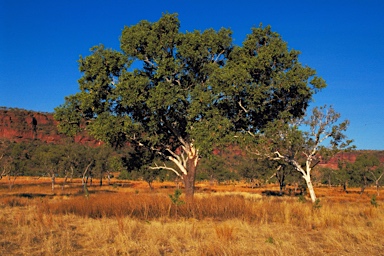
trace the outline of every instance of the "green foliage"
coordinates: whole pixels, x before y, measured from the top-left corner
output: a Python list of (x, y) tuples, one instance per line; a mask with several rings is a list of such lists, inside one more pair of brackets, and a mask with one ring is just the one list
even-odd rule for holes
[(281, 118), (285, 120), (303, 115), (314, 93), (325, 87), (325, 82), (315, 74), (313, 69), (301, 65), (298, 59), (299, 51), (290, 50), (279, 34), (272, 31), (270, 26), (253, 28), (241, 47), (232, 44), (232, 32), (228, 29), (197, 31), (181, 33), (179, 20), (176, 14), (164, 14), (157, 22), (151, 22), (144, 20), (135, 25), (123, 28), (120, 43), (122, 52), (110, 49), (105, 49), (103, 45), (92, 47), (90, 56), (80, 58), (79, 67), (83, 75), (79, 81), (80, 93), (67, 97), (64, 104), (55, 109), (55, 117), (60, 123), (59, 128), (62, 132), (72, 135), (81, 128), (86, 128), (96, 138), (115, 146), (121, 145), (128, 141), (155, 151), (158, 155), (170, 159), (196, 147), (199, 156), (208, 156), (214, 147), (233, 141), (248, 132), (257, 133), (269, 122)]
[(378, 203), (376, 198), (376, 194), (373, 194), (370, 201), (371, 205), (375, 207), (376, 209), (378, 207)]
[(308, 201), (307, 200), (304, 195), (299, 195), (298, 200), (300, 203), (304, 203)]
[(79, 108), (80, 101), (74, 96), (69, 96), (65, 98), (65, 102), (60, 108), (56, 108), (55, 110), (54, 117), (58, 122), (58, 129), (60, 132), (72, 137), (74, 136), (81, 131), (80, 126), (82, 121), (81, 117), (77, 111)]
[(353, 164), (349, 164), (347, 169), (349, 170), (349, 177), (351, 180), (353, 184), (360, 185), (362, 193), (365, 189), (371, 182), (372, 184), (373, 180), (370, 174), (371, 171), (378, 167), (380, 163), (378, 158), (375, 155), (371, 154), (363, 154), (359, 156), (358, 156)]
[(274, 182), (276, 177), (276, 167), (273, 162), (269, 161), (265, 159), (260, 159), (254, 158), (247, 156), (240, 156), (238, 162), (233, 165), (238, 171), (239, 176), (246, 180), (254, 186), (257, 181), (259, 185), (266, 182)]
[(256, 141), (255, 154), (280, 163), (284, 162), (289, 165), (302, 175), (306, 182), (313, 204), (316, 200), (316, 196), (312, 183), (311, 172), (314, 167), (322, 161), (322, 155), (329, 157), (339, 151), (355, 147), (350, 145), (353, 140), (347, 140), (344, 133), (349, 123), (348, 120), (339, 123), (340, 114), (331, 107), (324, 106), (319, 108), (317, 107), (313, 108), (312, 114), (304, 118), (294, 118), (287, 123), (283, 118), (270, 123), (263, 129), (263, 133), (253, 137)]
[(347, 139), (344, 133), (348, 127), (349, 121), (347, 120), (339, 123), (340, 114), (335, 111), (332, 107), (323, 106), (313, 108), (312, 113), (305, 118), (293, 119), (289, 122), (284, 122), (284, 120), (278, 120), (269, 124), (265, 127), (264, 132), (261, 136), (257, 138), (260, 146), (266, 145), (266, 148), (260, 147), (265, 152), (274, 152), (278, 151), (289, 158), (296, 159), (298, 163), (307, 160), (300, 156), (312, 154), (310, 158), (314, 159), (320, 155), (329, 158), (341, 150), (353, 148), (351, 145), (352, 141)]
[(87, 166), (90, 165), (89, 172), (86, 176), (94, 176), (99, 177), (101, 181), (104, 176), (112, 171), (121, 171), (122, 167), (121, 157), (112, 149), (105, 146), (93, 148), (72, 142), (68, 142), (64, 144), (50, 144), (42, 142), (38, 140), (34, 140), (30, 142), (14, 143), (4, 143), (4, 148), (1, 149), (0, 156), (4, 155), (0, 160), (0, 166), (3, 171), (3, 175), (20, 176), (20, 175), (39, 176), (61, 177), (72, 178), (82, 177)]
[(227, 163), (225, 159), (220, 155), (212, 155), (208, 157), (203, 159), (202, 159), (200, 164), (199, 165), (198, 169), (200, 177), (199, 176), (200, 181), (203, 177), (206, 180), (214, 181), (215, 180), (219, 183), (227, 180), (231, 180), (236, 179), (236, 174), (227, 167), (229, 167), (229, 163)]
[(117, 178), (120, 180), (134, 180), (128, 171), (129, 170), (123, 169), (119, 174), (119, 176)]
[(172, 204), (175, 206), (176, 210), (175, 208), (176, 219), (178, 216), (178, 207), (184, 204), (186, 203), (180, 198), (180, 197), (182, 193), (180, 189), (176, 189), (173, 195), (171, 194), (169, 194), (169, 199), (170, 197)]
[(43, 144), (41, 145), (40, 145), (34, 150), (33, 155), (33, 159), (36, 165), (37, 165), (41, 168), (42, 172), (43, 175), (52, 177), (58, 175), (61, 163), (63, 156), (62, 147), (56, 145), (50, 144)]
[(309, 128), (309, 131), (304, 132), (307, 144), (309, 148), (319, 147), (319, 151), (323, 150), (323, 156), (325, 153), (324, 148), (318, 143), (330, 138), (328, 152), (331, 151), (333, 155), (341, 149), (354, 149), (353, 144), (351, 147), (352, 140), (347, 140), (345, 133), (349, 125), (349, 121), (347, 120), (339, 122), (340, 117), (340, 113), (335, 111), (332, 106), (327, 106), (325, 105), (320, 107), (316, 107), (312, 110), (312, 114), (309, 118), (305, 120), (304, 124)]
[(185, 203), (180, 197), (182, 193), (180, 189), (176, 189), (173, 195), (171, 194), (169, 194), (169, 198), (171, 199), (172, 204), (176, 205), (174, 206), (179, 206), (184, 204)]
[(241, 157), (240, 161), (237, 163), (235, 163), (235, 167), (238, 171), (238, 174), (243, 178), (250, 181), (253, 184), (254, 180), (267, 178), (266, 177), (265, 172), (266, 171), (270, 169), (265, 165), (259, 163), (264, 161), (260, 161), (253, 159), (249, 159)]
[(320, 209), (322, 206), (320, 202), (320, 199), (317, 198), (315, 202), (314, 202), (312, 206), (314, 210), (315, 209), (316, 211), (316, 209)]
[(137, 177), (140, 177), (147, 182), (151, 189), (152, 189), (151, 183), (160, 175), (161, 171), (160, 169), (151, 170), (149, 167), (155, 160), (156, 156), (154, 152), (144, 147), (137, 146), (134, 150), (128, 153), (129, 157), (127, 160), (126, 164), (129, 169), (131, 174), (133, 174)]
[(271, 244), (275, 244), (275, 239), (274, 241), (273, 236), (272, 238), (271, 236), (267, 238), (265, 242)]
[(0, 161), (0, 165), (2, 169), (2, 175), (8, 175), (16, 177), (26, 175), (33, 175), (37, 171), (36, 167), (32, 161), (33, 153), (34, 148), (40, 144), (34, 141), (30, 143), (24, 142), (19, 143), (13, 142), (8, 142), (3, 144), (0, 154), (1, 157)]
[(326, 184), (330, 186), (339, 184), (338, 183), (338, 175), (340, 176), (339, 172), (336, 171), (331, 168), (321, 168), (320, 167), (319, 172), (321, 176), (321, 182), (322, 184)]
[(355, 163), (356, 168), (361, 169), (367, 171), (376, 167), (379, 166), (380, 162), (378, 158), (374, 155), (365, 153), (357, 157)]
[(108, 159), (108, 167), (111, 171), (112, 172), (122, 172), (124, 170), (124, 166), (123, 161), (120, 155), (116, 154)]

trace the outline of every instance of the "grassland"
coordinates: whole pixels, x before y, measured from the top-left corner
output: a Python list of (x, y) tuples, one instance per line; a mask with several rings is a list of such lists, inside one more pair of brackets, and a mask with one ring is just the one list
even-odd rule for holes
[(357, 189), (345, 194), (340, 188), (315, 188), (321, 203), (313, 205), (303, 197), (295, 196), (266, 196), (279, 189), (274, 186), (251, 189), (242, 184), (211, 186), (205, 183), (197, 184), (198, 188), (194, 202), (177, 205), (171, 202), (168, 194), (174, 194), (175, 183), (155, 183), (153, 191), (149, 190), (145, 183), (113, 181), (115, 186), (91, 186), (89, 197), (85, 197), (78, 179), (62, 189), (59, 185), (52, 192), (49, 179), (18, 178), (12, 189), (8, 187), (6, 177), (0, 180), (0, 255), (384, 255), (384, 196), (379, 196), (372, 202), (375, 189), (369, 189), (363, 194), (359, 194)]

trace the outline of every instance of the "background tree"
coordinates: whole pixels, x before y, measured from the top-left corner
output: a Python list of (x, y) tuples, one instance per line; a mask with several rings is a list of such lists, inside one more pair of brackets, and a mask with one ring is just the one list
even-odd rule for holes
[(277, 181), (279, 185), (279, 195), (283, 195), (283, 191), (285, 190), (287, 183), (287, 181), (293, 181), (295, 177), (294, 172), (295, 171), (292, 165), (288, 164), (289, 163), (283, 162), (275, 161), (274, 166), (276, 168), (272, 169), (276, 172), (274, 172), (272, 177), (274, 177)]
[(120, 173), (125, 170), (122, 157), (121, 157), (120, 153), (113, 156), (109, 159), (109, 165), (110, 171), (109, 169), (107, 173), (108, 185), (112, 184), (111, 183), (111, 178), (113, 178), (117, 173), (121, 174)]
[(136, 146), (134, 150), (129, 153), (129, 160), (127, 164), (131, 172), (133, 171), (138, 173), (138, 176), (142, 177), (143, 180), (147, 182), (151, 190), (153, 190), (152, 184), (161, 173), (161, 167), (160, 169), (156, 167), (155, 169), (150, 169), (151, 165), (155, 163), (157, 159), (156, 160), (157, 155), (154, 151), (144, 147)]
[(10, 175), (11, 171), (11, 164), (12, 160), (7, 151), (5, 149), (4, 153), (2, 153), (0, 161), (1, 167), (0, 179), (4, 178), (2, 177), (5, 176)]
[(212, 185), (215, 181), (219, 184), (222, 182), (231, 180), (236, 179), (236, 174), (232, 171), (234, 170), (230, 170), (230, 165), (222, 155), (215, 155), (213, 154), (201, 160), (201, 163), (199, 167), (199, 179), (202, 180), (203, 178), (210, 181)]
[(59, 168), (61, 164), (61, 162), (63, 158), (63, 150), (62, 152), (63, 147), (51, 144), (43, 144), (36, 148), (36, 149), (33, 153), (33, 157), (34, 161), (38, 164), (41, 169), (45, 174), (46, 175), (51, 178), (51, 185), (52, 191), (54, 191), (56, 178), (59, 174)]
[(110, 159), (112, 159), (113, 153), (114, 153), (112, 148), (108, 145), (104, 145), (95, 149), (94, 150), (94, 159), (95, 161), (93, 171), (95, 176), (99, 177), (99, 185), (102, 186), (103, 184), (103, 180), (104, 176), (108, 174), (111, 167), (111, 163)]
[(62, 188), (63, 190), (67, 182), (68, 178), (70, 179), (70, 182), (72, 182), (73, 177), (79, 177), (81, 176), (79, 170), (83, 160), (82, 156), (87, 149), (86, 147), (80, 144), (74, 143), (68, 140), (65, 144), (61, 145), (63, 152), (61, 164), (62, 175), (60, 175), (64, 177)]
[(288, 124), (281, 120), (269, 125), (265, 130), (265, 132), (258, 137), (259, 148), (254, 152), (259, 155), (267, 157), (268, 159), (276, 161), (284, 161), (294, 167), (302, 176), (306, 183), (312, 202), (316, 203), (316, 195), (313, 186), (311, 176), (311, 171), (317, 164), (321, 162), (321, 156), (325, 154), (329, 155), (334, 154), (340, 150), (348, 148), (353, 141), (347, 140), (344, 134), (349, 123), (348, 120), (338, 123), (340, 116), (333, 108), (324, 106), (325, 107), (315, 107), (312, 112), (312, 115), (306, 119), (298, 120), (297, 122)]
[[(323, 184), (327, 184), (330, 188), (332, 185), (336, 185), (338, 181), (337, 176), (338, 176), (337, 171), (336, 169), (336, 171), (331, 168), (326, 167), (324, 168), (319, 169), (319, 172), (321, 177), (321, 181)], [(341, 180), (343, 180), (342, 178)]]
[(278, 34), (271, 31), (270, 27), (252, 29), (252, 33), (247, 37), (242, 46), (233, 46), (230, 29), (197, 31), (181, 33), (179, 21), (176, 14), (165, 14), (156, 22), (142, 21), (135, 25), (124, 28), (120, 41), (122, 52), (106, 49), (102, 45), (91, 48), (92, 54), (86, 58), (80, 57), (79, 64), (83, 77), (79, 80), (80, 92), (66, 98), (66, 102), (55, 110), (55, 118), (60, 122), (59, 129), (68, 134), (74, 134), (84, 124), (91, 135), (112, 145), (119, 145), (127, 140), (152, 150), (175, 166), (153, 166), (152, 169), (168, 169), (183, 179), (187, 198), (193, 196), (196, 171), (200, 158), (210, 154), (213, 148), (226, 141), (235, 132), (246, 132), (257, 133), (265, 124), (281, 116), (302, 116), (314, 92), (325, 86), (324, 82), (315, 76), (315, 71), (307, 67), (303, 67), (298, 61), (299, 51), (290, 50)]
[(27, 167), (31, 157), (30, 151), (28, 149), (28, 145), (25, 143), (9, 143), (8, 147), (4, 156), (4, 166), (7, 170), (6, 172), (8, 176), (9, 189), (12, 189), (14, 183), (18, 176), (24, 175), (27, 171)]
[(344, 161), (341, 161), (339, 160), (338, 164), (338, 168), (335, 177), (339, 184), (343, 187), (343, 191), (347, 193), (348, 186), (351, 182), (352, 166), (352, 164)]
[(9, 144), (11, 143), (8, 141), (6, 141), (0, 140), (0, 169), (1, 167), (0, 175), (0, 179), (4, 178), (2, 177), (8, 175), (10, 171), (10, 162), (8, 149), (10, 148)]
[(88, 181), (90, 181), (90, 185), (92, 185), (92, 169), (93, 169), (95, 165), (95, 161), (96, 157), (95, 156), (96, 150), (91, 148), (88, 148), (88, 150), (84, 151), (82, 155), (81, 154), (82, 158), (81, 165), (82, 169), (79, 170), (83, 173), (81, 173), (81, 178), (84, 192), (86, 197), (90, 196), (89, 195), (88, 188)]
[(377, 192), (377, 196), (379, 196), (379, 189), (383, 182), (384, 172), (384, 166), (382, 163), (378, 168), (374, 168), (376, 169), (370, 171), (370, 175), (371, 174), (376, 187)]
[(235, 168), (240, 176), (250, 183), (252, 188), (256, 186), (261, 186), (262, 183), (266, 183), (271, 177), (275, 175), (275, 170), (271, 168), (271, 163), (264, 159), (255, 159), (254, 157), (244, 156), (240, 156), (238, 161), (234, 164), (233, 168)]
[(365, 153), (365, 154), (360, 155), (357, 157), (355, 162), (351, 166), (353, 178), (354, 178), (356, 183), (360, 185), (361, 189), (361, 193), (363, 193), (365, 189), (369, 184), (371, 181), (372, 183), (374, 177), (371, 176), (373, 172), (380, 164), (380, 162), (378, 158), (374, 155)]

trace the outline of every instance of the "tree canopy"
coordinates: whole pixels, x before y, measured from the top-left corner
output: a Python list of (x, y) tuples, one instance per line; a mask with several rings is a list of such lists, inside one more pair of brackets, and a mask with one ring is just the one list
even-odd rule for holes
[(79, 68), (83, 75), (79, 81), (80, 90), (77, 94), (66, 97), (65, 103), (55, 109), (55, 117), (61, 131), (72, 135), (84, 127), (96, 138), (116, 146), (128, 141), (137, 145), (151, 149), (166, 160), (173, 162), (176, 167), (157, 165), (151, 168), (171, 170), (183, 179), (187, 195), (192, 196), (197, 165), (200, 158), (211, 153), (213, 148), (231, 140), (237, 136), (248, 133), (258, 133), (267, 123), (277, 119), (288, 119), (302, 116), (316, 91), (325, 87), (325, 82), (317, 76), (314, 70), (301, 64), (298, 60), (299, 51), (290, 50), (279, 34), (272, 31), (270, 26), (253, 28), (241, 46), (233, 44), (231, 30), (223, 28), (218, 31), (208, 29), (204, 31), (180, 32), (180, 24), (177, 14), (164, 14), (157, 22), (142, 21), (135, 25), (125, 27), (120, 38), (120, 51), (107, 49), (102, 45), (91, 47), (91, 55), (79, 59)]

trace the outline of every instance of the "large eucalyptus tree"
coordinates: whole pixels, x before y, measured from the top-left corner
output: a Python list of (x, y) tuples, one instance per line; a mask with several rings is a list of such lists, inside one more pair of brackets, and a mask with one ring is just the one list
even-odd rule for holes
[(271, 31), (270, 27), (253, 28), (251, 34), (247, 36), (242, 46), (233, 45), (231, 31), (227, 29), (186, 32), (180, 32), (180, 24), (176, 14), (165, 14), (156, 22), (142, 21), (135, 25), (124, 28), (120, 40), (122, 51), (106, 49), (101, 45), (91, 48), (92, 54), (79, 60), (80, 70), (84, 74), (79, 81), (81, 92), (67, 97), (64, 104), (55, 109), (55, 117), (59, 122), (59, 128), (64, 132), (72, 135), (82, 127), (86, 127), (89, 133), (98, 139), (116, 146), (127, 141), (154, 151), (171, 165), (153, 165), (153, 169), (166, 169), (172, 171), (184, 181), (186, 195), (192, 198), (197, 165), (201, 157), (211, 153), (213, 148), (232, 138), (239, 138), (241, 134), (256, 133), (267, 123), (277, 118), (289, 118), (303, 115), (308, 104), (316, 90), (325, 87), (323, 80), (315, 76), (315, 70), (302, 66), (298, 61), (299, 52), (288, 49), (287, 45), (277, 33)]

